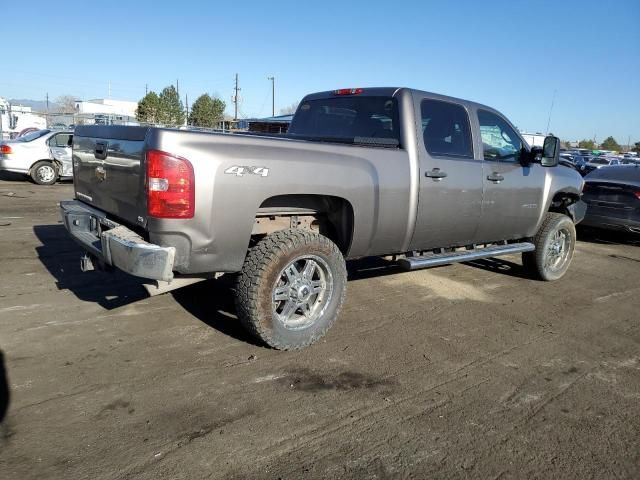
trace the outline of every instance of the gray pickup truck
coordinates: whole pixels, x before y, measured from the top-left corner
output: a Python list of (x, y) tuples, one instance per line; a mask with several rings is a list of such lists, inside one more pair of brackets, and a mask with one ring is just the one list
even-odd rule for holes
[(67, 231), (86, 251), (80, 262), (83, 270), (114, 267), (154, 282), (156, 293), (225, 273), (237, 273), (236, 302), (238, 316), (243, 325), (264, 343), (278, 349), (301, 349), (323, 336), (336, 319), (345, 297), (347, 278), (345, 259), (382, 255), (409, 270), (520, 252), (531, 273), (544, 280), (558, 280), (569, 268), (576, 238), (574, 225), (584, 217), (585, 205), (580, 199), (583, 181), (576, 171), (558, 165), (559, 140), (548, 136), (543, 149), (529, 147), (511, 123), (496, 110), (476, 103), (406, 88), (357, 88), (310, 94), (302, 100), (285, 137), (210, 133), (150, 127), (77, 126), (73, 142), (75, 200), (60, 202), (61, 211)]

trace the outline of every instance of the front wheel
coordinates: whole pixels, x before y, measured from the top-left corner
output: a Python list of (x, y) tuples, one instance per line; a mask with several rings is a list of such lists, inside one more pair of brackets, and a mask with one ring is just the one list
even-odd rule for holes
[(43, 185), (53, 185), (56, 181), (58, 176), (56, 167), (52, 163), (48, 161), (39, 161), (32, 167), (31, 172), (31, 177), (36, 184)]
[(249, 251), (238, 281), (236, 293), (236, 305), (239, 319), (245, 328), (265, 344), (278, 350), (296, 350), (306, 347), (322, 337), (336, 320), (345, 297), (347, 276), (344, 258), (335, 244), (322, 235), (300, 230), (290, 229), (268, 235)]
[(560, 279), (567, 271), (572, 259), (576, 242), (576, 232), (574, 223), (568, 216), (558, 213), (549, 212), (546, 216), (539, 230), (533, 238), (533, 242), (536, 247), (535, 251), (522, 253), (523, 265), (541, 280), (550, 281)]

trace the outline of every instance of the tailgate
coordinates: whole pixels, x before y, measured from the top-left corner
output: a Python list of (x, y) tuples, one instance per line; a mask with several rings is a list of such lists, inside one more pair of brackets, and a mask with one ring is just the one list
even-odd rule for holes
[(78, 126), (75, 130), (73, 144), (74, 185), (76, 198), (103, 211), (133, 224), (142, 225), (146, 217), (146, 207), (144, 163), (145, 139), (149, 127), (123, 126)]

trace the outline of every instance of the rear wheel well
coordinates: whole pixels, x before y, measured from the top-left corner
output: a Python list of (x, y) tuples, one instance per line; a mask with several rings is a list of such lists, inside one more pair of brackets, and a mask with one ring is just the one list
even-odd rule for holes
[(273, 232), (290, 228), (298, 228), (317, 232), (327, 237), (335, 243), (343, 254), (346, 255), (351, 245), (353, 230), (353, 209), (349, 201), (340, 197), (325, 195), (299, 194), (272, 196), (263, 202), (256, 213), (252, 234), (252, 239), (258, 241), (265, 235)]

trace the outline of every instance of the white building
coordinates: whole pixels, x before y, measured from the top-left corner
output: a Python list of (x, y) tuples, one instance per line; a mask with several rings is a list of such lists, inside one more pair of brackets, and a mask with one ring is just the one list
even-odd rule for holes
[(135, 114), (137, 107), (137, 102), (121, 100), (105, 99), (94, 99), (85, 101), (76, 101), (75, 106), (75, 112), (76, 120), (82, 120), (86, 123), (124, 123), (135, 122)]
[(47, 125), (46, 118), (42, 115), (32, 112), (31, 107), (20, 105), (12, 105), (5, 99), (0, 96), (0, 140), (8, 138), (27, 128), (45, 129)]

